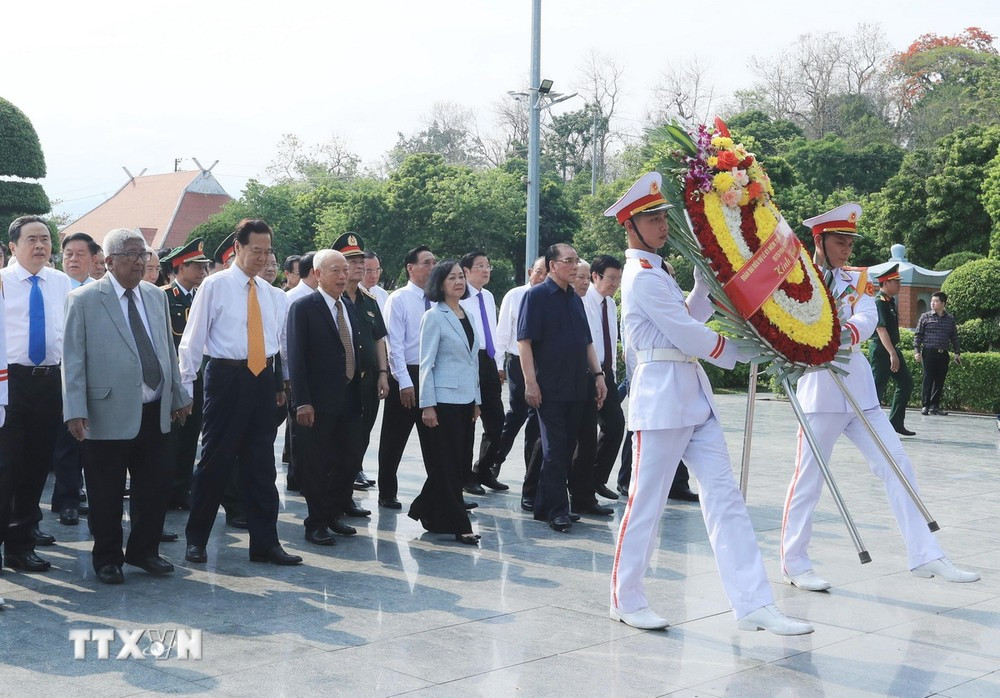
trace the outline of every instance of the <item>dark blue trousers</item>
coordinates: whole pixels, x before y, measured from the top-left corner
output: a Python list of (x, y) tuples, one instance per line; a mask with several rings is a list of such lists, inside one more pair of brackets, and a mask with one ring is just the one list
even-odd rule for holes
[(219, 361), (209, 360), (205, 372), (202, 448), (201, 458), (192, 477), (191, 509), (186, 529), (188, 545), (206, 545), (216, 518), (222, 497), (233, 469), (237, 467), (249, 528), (251, 552), (265, 552), (278, 542), (276, 527), (279, 503), (275, 480), (274, 442), (276, 437), (275, 408), (276, 390), (273, 369), (270, 365), (257, 377), (244, 366), (227, 365)]
[(542, 403), (537, 410), (542, 441), (542, 462), (533, 511), (535, 519), (550, 522), (556, 518), (569, 515), (569, 503), (567, 491), (568, 474), (584, 409), (584, 401), (560, 401), (546, 400), (543, 395)]

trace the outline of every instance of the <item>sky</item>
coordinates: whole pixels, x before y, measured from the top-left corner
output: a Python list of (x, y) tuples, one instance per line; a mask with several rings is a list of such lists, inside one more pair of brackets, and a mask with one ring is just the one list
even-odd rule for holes
[[(42, 182), (50, 198), (62, 200), (55, 211), (76, 218), (111, 196), (127, 180), (123, 166), (135, 174), (173, 171), (175, 158), (184, 158), (180, 169), (195, 169), (192, 156), (207, 167), (217, 160), (213, 173), (232, 196), (238, 197), (249, 178), (262, 179), (283, 134), (293, 133), (309, 145), (338, 137), (362, 158), (362, 167), (376, 167), (399, 136), (421, 131), (435, 102), (453, 102), (474, 111), (483, 130), (492, 128), (494, 104), (510, 90), (525, 90), (529, 72), (531, 0), (368, 0), (358, 3), (311, 0), (169, 0), (95, 0), (89, 3), (41, 0), (8, 4), (3, 10), (4, 58), (0, 63), (0, 95), (22, 109), (36, 126), (46, 158), (48, 174)], [(573, 93), (581, 81), (581, 65), (591, 52), (611, 57), (623, 67), (619, 128), (639, 133), (655, 87), (665, 70), (696, 57), (705, 68), (717, 101), (754, 82), (747, 63), (750, 56), (771, 57), (804, 34), (833, 31), (848, 35), (861, 23), (878, 23), (895, 50), (903, 50), (922, 33), (953, 35), (972, 25), (1000, 35), (1000, 10), (996, 0), (841, 0), (835, 3), (771, 0), (737, 4), (686, 3), (627, 0), (542, 0), (541, 71), (558, 92)], [(556, 107), (555, 111), (584, 107), (579, 96)]]

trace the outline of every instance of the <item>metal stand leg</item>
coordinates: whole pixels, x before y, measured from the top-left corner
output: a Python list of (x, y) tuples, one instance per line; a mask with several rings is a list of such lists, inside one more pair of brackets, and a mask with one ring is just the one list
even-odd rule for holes
[(862, 421), (899, 480), (927, 523), (929, 530), (933, 532), (938, 531), (940, 527), (930, 514), (917, 493), (896, 462), (864, 414), (857, 402), (847, 389), (841, 377), (837, 373), (830, 371), (831, 376), (857, 415)]
[(782, 381), (784, 389), (808, 443), (815, 457), (832, 496), (843, 519), (858, 553), (861, 564), (870, 562), (871, 558), (849, 513), (826, 460), (820, 451), (819, 446), (806, 418), (789, 379), (785, 377)]
[(745, 503), (747, 498), (750, 459), (755, 402), (757, 388), (758, 366), (756, 363), (750, 365), (750, 375), (748, 389), (748, 401), (746, 414), (742, 456), (739, 486)]

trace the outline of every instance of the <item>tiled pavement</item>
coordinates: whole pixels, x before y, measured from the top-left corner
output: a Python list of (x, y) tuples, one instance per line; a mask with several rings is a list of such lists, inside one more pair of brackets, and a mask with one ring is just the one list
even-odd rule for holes
[[(982, 571), (983, 582), (962, 585), (912, 578), (879, 482), (870, 475), (853, 447), (842, 442), (833, 453), (834, 473), (874, 562), (861, 566), (831, 499), (825, 493), (818, 510), (812, 551), (819, 572), (835, 585), (830, 593), (809, 593), (782, 584), (776, 556), (781, 507), (794, 456), (794, 419), (787, 403), (765, 399), (757, 403), (749, 504), (775, 594), (786, 613), (812, 621), (815, 634), (791, 638), (739, 631), (725, 601), (697, 505), (670, 503), (661, 522), (661, 542), (646, 581), (654, 608), (672, 622), (668, 633), (642, 632), (608, 620), (608, 580), (620, 504), (613, 520), (589, 517), (563, 535), (521, 513), (517, 481), (524, 469), (515, 456), (499, 478), (514, 486), (510, 492), (479, 497), (473, 524), (484, 539), (479, 550), (425, 532), (403, 513), (377, 509), (374, 492), (359, 498), (374, 514), (358, 535), (321, 549), (302, 540), (303, 498), (282, 492), (279, 534), (289, 550), (303, 555), (306, 564), (289, 569), (248, 562), (246, 533), (226, 527), (220, 515), (211, 541), (207, 566), (183, 562), (183, 541), (161, 546), (161, 552), (178, 566), (173, 576), (157, 579), (127, 566), (125, 585), (109, 587), (96, 582), (90, 563), (86, 526), (62, 527), (48, 511), (42, 528), (58, 536), (59, 544), (38, 551), (55, 565), (47, 575), (28, 575), (5, 568), (0, 576), (0, 595), (8, 601), (0, 616), (0, 693), (13, 696), (93, 693), (108, 696), (174, 692), (245, 695), (608, 696), (850, 696), (1000, 696), (1000, 437), (992, 417), (909, 415), (907, 425), (919, 433), (906, 441), (927, 506), (941, 525), (940, 541), (956, 563)], [(74, 660), (70, 629), (202, 629), (203, 659), (98, 659), (92, 642), (83, 661)], [(718, 397), (731, 455), (740, 456), (745, 396)], [(415, 433), (401, 468), (401, 498), (406, 506), (423, 482)], [(184, 512), (170, 512), (167, 527), (183, 533)], [(375, 473), (374, 446), (365, 469)], [(112, 658), (123, 645), (116, 639), (111, 645)]]

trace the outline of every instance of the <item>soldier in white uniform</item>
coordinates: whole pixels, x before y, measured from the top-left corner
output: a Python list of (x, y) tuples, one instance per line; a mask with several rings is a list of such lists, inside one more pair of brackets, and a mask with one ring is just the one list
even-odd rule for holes
[[(861, 208), (857, 203), (849, 203), (802, 222), (812, 230), (816, 248), (815, 260), (825, 277), (851, 336), (852, 352), (844, 383), (915, 490), (916, 482), (912, 466), (894, 429), (880, 408), (869, 364), (858, 345), (873, 333), (878, 321), (877, 309), (865, 271), (848, 271), (842, 268), (847, 263), (856, 237)], [(796, 393), (824, 457), (829, 460), (834, 444), (844, 433), (862, 453), (871, 471), (883, 480), (890, 506), (906, 545), (909, 567), (917, 577), (938, 577), (951, 582), (971, 582), (979, 580), (979, 574), (958, 569), (946, 558), (925, 520), (828, 371), (806, 373), (798, 382)], [(807, 551), (812, 531), (812, 515), (822, 491), (822, 473), (800, 427), (795, 468), (785, 503), (781, 536), (782, 573), (786, 582), (806, 590), (823, 591), (831, 585), (815, 572)]]
[(629, 247), (622, 281), (622, 323), (630, 362), (635, 362), (631, 381), (628, 426), (635, 434), (632, 478), (618, 536), (611, 579), (611, 618), (641, 629), (665, 629), (667, 622), (649, 608), (642, 581), (656, 544), (658, 526), (679, 461), (683, 458), (700, 482), (703, 514), (723, 585), (741, 629), (753, 630), (766, 629), (785, 636), (813, 632), (812, 625), (785, 617), (775, 605), (750, 518), (734, 478), (708, 379), (697, 360), (701, 358), (726, 369), (753, 356), (704, 325), (712, 311), (705, 286), (698, 282), (687, 303), (676, 281), (662, 268), (662, 258), (655, 252), (667, 242), (666, 209), (670, 207), (660, 192), (661, 176), (655, 172), (644, 175), (605, 215), (614, 216), (627, 231)]

